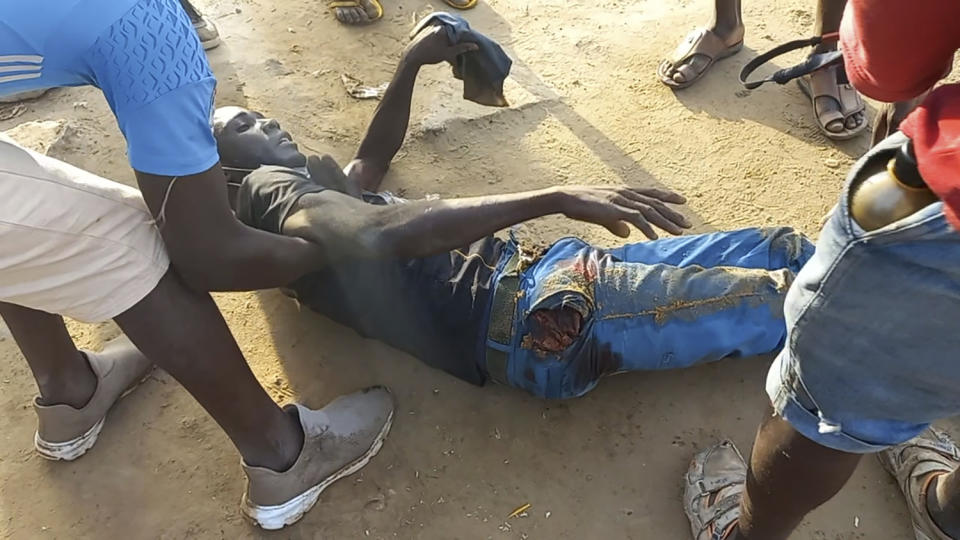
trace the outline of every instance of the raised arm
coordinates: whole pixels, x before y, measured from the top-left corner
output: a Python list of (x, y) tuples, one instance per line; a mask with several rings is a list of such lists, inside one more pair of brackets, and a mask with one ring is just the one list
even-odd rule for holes
[(677, 235), (690, 226), (685, 218), (664, 203), (682, 204), (686, 200), (678, 194), (664, 190), (598, 187), (566, 187), (503, 195), (448, 200), (422, 201), (383, 206), (367, 204), (344, 194), (330, 190), (300, 197), (298, 208), (284, 221), (282, 233), (306, 238), (321, 246), (326, 259), (412, 257), (428, 256), (461, 247), (512, 225), (541, 216), (560, 213), (573, 219), (601, 225), (620, 237), (629, 237), (631, 224), (651, 239), (657, 237), (650, 223)]
[(392, 80), (376, 110), (355, 157), (344, 169), (349, 180), (361, 190), (377, 191), (394, 157), (402, 145), (408, 126), (412, 96), (418, 72), (423, 65), (447, 61), (451, 62), (459, 55), (476, 49), (476, 44), (464, 43), (450, 46), (443, 28), (434, 26), (423, 30), (406, 48)]

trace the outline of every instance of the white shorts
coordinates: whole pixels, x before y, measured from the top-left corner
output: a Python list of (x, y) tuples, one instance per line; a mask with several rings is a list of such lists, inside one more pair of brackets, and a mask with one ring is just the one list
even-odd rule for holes
[(97, 322), (113, 318), (132, 307), (154, 289), (169, 267), (169, 261), (162, 239), (138, 190), (110, 181), (22, 147), (0, 132), (0, 300), (38, 310), (62, 315), (85, 322)]

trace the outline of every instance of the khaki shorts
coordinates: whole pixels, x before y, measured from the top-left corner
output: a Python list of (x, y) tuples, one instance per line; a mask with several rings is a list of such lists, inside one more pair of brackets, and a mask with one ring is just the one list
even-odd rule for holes
[(62, 315), (85, 322), (97, 322), (113, 318), (132, 307), (154, 289), (169, 267), (169, 261), (161, 237), (138, 190), (105, 179), (21, 147), (0, 133), (0, 300), (38, 310)]

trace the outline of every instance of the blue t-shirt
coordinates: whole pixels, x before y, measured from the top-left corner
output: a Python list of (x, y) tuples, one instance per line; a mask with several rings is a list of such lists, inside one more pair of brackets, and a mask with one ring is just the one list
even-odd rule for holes
[(177, 0), (1, 0), (0, 5), (0, 96), (48, 87), (94, 85), (102, 90), (126, 139), (129, 159), (134, 170), (158, 175), (177, 176), (200, 173), (212, 167), (219, 159), (211, 127), (215, 81), (202, 47), (189, 19)]

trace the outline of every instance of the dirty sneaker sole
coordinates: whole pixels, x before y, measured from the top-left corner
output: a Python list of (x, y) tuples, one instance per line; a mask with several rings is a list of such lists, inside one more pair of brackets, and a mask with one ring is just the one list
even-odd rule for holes
[(256, 525), (265, 530), (277, 530), (297, 522), (307, 512), (315, 505), (323, 491), (335, 482), (360, 470), (379, 452), (387, 435), (392, 427), (393, 411), (391, 411), (385, 423), (373, 444), (366, 453), (311, 488), (280, 505), (262, 506), (250, 502), (244, 493), (241, 503), (241, 514)]
[[(73, 461), (82, 456), (95, 445), (106, 419), (105, 415), (86, 432), (80, 436), (72, 440), (59, 443), (46, 441), (41, 438), (39, 432), (35, 432), (34, 445), (36, 452), (45, 459), (53, 461)], [(148, 379), (154, 373), (155, 365), (146, 371), (144, 376), (121, 394), (111, 407), (115, 406), (121, 400), (130, 394)]]
[(35, 433), (34, 445), (37, 453), (44, 458), (53, 461), (72, 461), (80, 457), (93, 447), (96, 442), (104, 424), (105, 418), (102, 418), (86, 432), (80, 436), (72, 440), (60, 443), (50, 442), (41, 439), (39, 433)]

